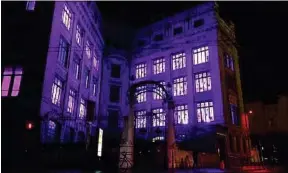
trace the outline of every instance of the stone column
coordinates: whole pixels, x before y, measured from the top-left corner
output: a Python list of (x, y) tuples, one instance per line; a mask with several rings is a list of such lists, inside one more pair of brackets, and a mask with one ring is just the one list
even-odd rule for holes
[(124, 127), (120, 143), (120, 148), (119, 165), (118, 165), (120, 169), (129, 169), (133, 167), (134, 163), (134, 109), (132, 103), (130, 106), (129, 114), (127, 118), (124, 122)]
[(174, 116), (174, 103), (173, 101), (169, 101), (168, 104), (168, 112), (167, 116), (168, 120), (168, 125), (167, 140), (167, 165), (168, 169), (170, 169), (175, 167), (175, 152), (176, 146), (175, 141)]

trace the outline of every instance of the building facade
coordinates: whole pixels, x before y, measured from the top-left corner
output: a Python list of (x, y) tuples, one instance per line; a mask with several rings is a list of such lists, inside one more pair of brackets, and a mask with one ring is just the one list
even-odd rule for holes
[[(2, 41), (6, 43), (4, 47), (2, 62), (2, 112), (7, 125), (12, 123), (17, 124), (11, 133), (9, 126), (4, 126), (5, 146), (9, 147), (13, 144), (18, 143), (21, 151), (37, 144), (42, 143), (61, 143), (83, 141), (86, 139), (87, 133), (93, 135), (96, 120), (95, 116), (98, 111), (100, 92), (102, 53), (104, 42), (100, 31), (101, 17), (95, 2), (48, 2), (25, 1), (16, 3), (10, 2), (4, 2), (5, 9), (3, 10), (4, 22), (3, 32), (5, 32), (5, 36)], [(24, 143), (29, 143), (29, 145), (20, 145)]]
[[(235, 40), (234, 24), (225, 22), (220, 17), (217, 11), (218, 9), (216, 3), (205, 3), (194, 8), (164, 19), (141, 29), (137, 32), (134, 43), (134, 48), (131, 59), (130, 74), (134, 76), (135, 80), (130, 83), (135, 83), (145, 80), (153, 80), (161, 82), (166, 88), (169, 83), (172, 87), (173, 98), (176, 104), (174, 116), (175, 122), (176, 138), (180, 141), (195, 136), (195, 129), (203, 129), (210, 134), (214, 134), (215, 149), (220, 148), (223, 156), (223, 160), (229, 159), (230, 162), (236, 162), (241, 157), (249, 157), (249, 130), (242, 128), (242, 114), (244, 113), (239, 68), (237, 49), (237, 44)], [(136, 118), (135, 125), (137, 133), (137, 137), (144, 138), (151, 140), (161, 140), (165, 139), (166, 109), (160, 96), (153, 92), (141, 92), (137, 97), (137, 103), (135, 106), (135, 114)], [(140, 133), (142, 128), (146, 129), (147, 133)], [(146, 113), (154, 115), (148, 117)], [(143, 87), (138, 90), (143, 91)]]
[(251, 136), (252, 143), (253, 147), (257, 148), (259, 152), (260, 157), (260, 161), (268, 163), (276, 163), (285, 164), (287, 163), (286, 158), (287, 152), (287, 141), (282, 139), (287, 139), (288, 133), (288, 129), (287, 125), (288, 121), (288, 99), (287, 94), (282, 94), (278, 96), (277, 95), (277, 99), (270, 103), (266, 103), (262, 101), (258, 101), (252, 102), (245, 104), (246, 109), (252, 113), (249, 116), (249, 120)]
[[(210, 142), (197, 139), (198, 143), (211, 143), (212, 150), (220, 153), (222, 160), (233, 162), (249, 156), (249, 130), (242, 124), (244, 112), (237, 49), (233, 24), (224, 22), (219, 15), (217, 4), (213, 3), (205, 3), (152, 24), (137, 31), (133, 44), (133, 50), (125, 51), (107, 48), (107, 53), (103, 54), (104, 42), (100, 32), (101, 22), (101, 16), (95, 2), (42, 2), (30, 1), (18, 3), (5, 2), (5, 9), (3, 14), (7, 16), (4, 20), (3, 28), (5, 45), (3, 49), (2, 76), (2, 111), (9, 116), (5, 116), (5, 129), (9, 129), (12, 123), (17, 124), (13, 134), (7, 131), (4, 145), (8, 146), (23, 141), (28, 141), (32, 144), (41, 143), (58, 143), (83, 142), (96, 132), (95, 127), (104, 128), (104, 134), (117, 134), (123, 126), (123, 117), (129, 114), (127, 91), (132, 84), (146, 80), (160, 81), (167, 89), (171, 87), (175, 104), (174, 114), (176, 137), (179, 142), (201, 136), (208, 137)], [(165, 139), (167, 119), (165, 115), (167, 110), (160, 95), (155, 94), (163, 92), (160, 88), (150, 92), (143, 87), (139, 89), (134, 107), (136, 137), (152, 141)], [(12, 137), (24, 133), (25, 139)], [(205, 149), (198, 146), (197, 150), (205, 152)], [(27, 140), (30, 136), (35, 140)], [(15, 8), (19, 12), (14, 14)], [(25, 116), (18, 117), (25, 112)]]

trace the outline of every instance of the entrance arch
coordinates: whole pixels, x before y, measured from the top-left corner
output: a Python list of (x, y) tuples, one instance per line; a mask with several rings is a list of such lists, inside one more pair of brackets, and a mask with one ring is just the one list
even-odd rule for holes
[[(135, 118), (134, 111), (134, 106), (136, 102), (136, 99), (138, 95), (144, 92), (150, 92), (155, 93), (162, 98), (164, 104), (167, 104), (168, 108), (168, 111), (166, 115), (168, 122), (168, 131), (166, 139), (167, 145), (167, 168), (173, 168), (175, 164), (175, 157), (174, 159), (175, 154), (174, 149), (175, 151), (175, 141), (174, 118), (174, 103), (170, 84), (167, 85), (168, 91), (160, 82), (151, 80), (147, 80), (132, 84), (129, 89), (127, 93), (128, 100), (129, 104), (129, 113), (127, 122), (125, 124), (121, 139), (120, 145), (119, 168), (122, 169), (129, 169), (133, 167), (134, 163), (134, 122)], [(161, 88), (161, 90), (158, 89)]]

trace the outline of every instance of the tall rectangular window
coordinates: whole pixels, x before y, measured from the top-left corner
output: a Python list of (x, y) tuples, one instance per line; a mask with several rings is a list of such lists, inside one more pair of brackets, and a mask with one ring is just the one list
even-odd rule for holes
[(77, 44), (80, 46), (82, 45), (83, 37), (83, 31), (80, 25), (78, 23), (76, 26), (76, 34), (75, 35)]
[(111, 77), (114, 78), (120, 78), (121, 68), (122, 67), (118, 64), (111, 64)]
[(65, 67), (67, 66), (68, 57), (69, 53), (69, 45), (67, 41), (61, 36), (60, 39), (59, 47), (58, 60), (61, 65)]
[(80, 74), (80, 57), (79, 59), (77, 55), (73, 60), (73, 75), (75, 78), (75, 79), (79, 80), (81, 75)]
[(186, 66), (186, 56), (184, 52), (180, 53), (179, 53), (172, 55), (172, 69), (175, 70), (183, 68), (187, 67)]
[(188, 105), (179, 105), (175, 107), (175, 118), (176, 124), (188, 124)]
[(212, 86), (211, 85), (211, 77), (209, 72), (201, 72), (203, 73), (199, 73), (195, 74), (195, 85), (196, 91), (197, 93), (202, 92), (208, 91), (211, 90)]
[(115, 103), (119, 103), (120, 99), (120, 86), (115, 85), (111, 85), (110, 88), (110, 102)]
[(63, 88), (63, 82), (57, 77), (55, 77), (54, 82), (52, 86), (52, 93), (51, 95), (52, 103), (58, 106), (60, 106), (61, 100), (61, 96)]
[(136, 79), (145, 77), (147, 72), (147, 64), (146, 63), (142, 63), (137, 65), (136, 66)]
[(68, 8), (67, 4), (64, 4), (64, 7), (62, 11), (62, 21), (65, 26), (68, 30), (70, 30), (72, 23), (72, 13), (70, 9)]
[(235, 96), (231, 95), (228, 96), (229, 103), (230, 117), (231, 115), (230, 119), (231, 117), (231, 123), (235, 125), (240, 125), (240, 119), (239, 112), (237, 104), (237, 98)]
[(179, 77), (181, 78), (177, 78), (173, 80), (173, 95), (176, 96), (186, 95), (187, 93), (187, 78), (185, 77)]
[(86, 43), (85, 48), (86, 55), (89, 60), (91, 57), (92, 52), (90, 51), (92, 51), (91, 44), (87, 39)]
[(27, 1), (26, 4), (26, 10), (29, 11), (34, 11), (36, 3), (36, 1)]
[(86, 116), (87, 110), (87, 101), (82, 98), (81, 98), (80, 102), (79, 117), (80, 118), (84, 118)]
[(234, 62), (233, 57), (229, 56), (231, 55), (225, 54), (224, 56), (224, 60), (225, 62), (224, 63), (226, 68), (230, 69), (230, 70), (234, 71)]
[(97, 56), (95, 51), (93, 58), (93, 65), (96, 70), (100, 69), (99, 68), (99, 58), (98, 60)]
[(97, 92), (97, 78), (95, 77), (93, 77), (93, 96), (96, 96)]
[(136, 91), (137, 99), (136, 97), (137, 103), (145, 102), (146, 101), (146, 97), (147, 91), (146, 90), (146, 86), (139, 86), (141, 87), (137, 87)]
[(206, 46), (204, 47), (203, 47), (196, 49), (193, 50), (193, 59), (194, 65), (200, 64), (208, 62), (209, 58), (209, 50), (207, 46)]
[(164, 108), (156, 108), (158, 109), (154, 109), (152, 110), (153, 116), (153, 127), (161, 126), (165, 126), (165, 113), (163, 109)]
[(164, 73), (165, 71), (165, 58), (159, 58), (154, 60), (153, 61), (153, 74), (157, 74)]
[(89, 88), (90, 80), (90, 70), (87, 69), (89, 68), (85, 68), (85, 88)]
[[(11, 68), (4, 68), (2, 84), (2, 97), (8, 96), (9, 94), (10, 87), (12, 87), (11, 96), (18, 96), (20, 88), (22, 77), (23, 71), (21, 67), (15, 68), (14, 69), (10, 67)], [(12, 84), (11, 80), (12, 82), (13, 80), (13, 86)]]
[(135, 112), (136, 118), (136, 128), (146, 128), (146, 111), (137, 111)]
[(207, 102), (203, 102), (197, 103), (197, 119), (199, 123), (204, 122), (208, 123), (214, 121), (214, 117), (213, 102), (209, 101), (205, 101)]
[[(162, 96), (165, 94), (162, 88), (158, 87), (156, 88), (154, 88), (153, 91), (153, 98), (154, 100), (158, 100), (164, 98)], [(165, 82), (163, 81), (159, 83), (162, 84), (165, 88)]]
[(74, 114), (76, 101), (76, 93), (75, 91), (70, 89), (69, 91), (68, 102), (67, 112), (72, 113), (70, 114)]

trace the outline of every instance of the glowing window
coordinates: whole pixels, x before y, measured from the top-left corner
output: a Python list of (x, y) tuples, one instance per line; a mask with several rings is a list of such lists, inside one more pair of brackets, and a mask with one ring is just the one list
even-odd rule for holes
[(157, 108), (159, 109), (154, 109), (152, 110), (153, 116), (153, 127), (161, 126), (165, 126), (165, 113), (163, 109), (164, 108)]
[(95, 77), (93, 77), (93, 96), (96, 96), (97, 92), (97, 78)]
[(212, 89), (211, 82), (211, 77), (209, 72), (205, 72), (201, 73), (195, 74), (195, 88), (197, 93), (199, 92), (203, 92), (208, 91)]
[(26, 10), (29, 11), (34, 11), (36, 3), (36, 1), (27, 1), (26, 4)]
[(154, 137), (152, 140), (152, 142), (154, 142), (160, 140), (164, 140), (164, 137), (162, 136), (156, 136), (158, 137)]
[(175, 118), (176, 124), (188, 124), (188, 105), (179, 105), (175, 107)]
[[(162, 95), (163, 97), (165, 94), (162, 88), (158, 87), (154, 89), (153, 90), (153, 99), (156, 100), (162, 99)], [(165, 88), (165, 82), (163, 81), (159, 83), (162, 84)]]
[[(23, 72), (22, 68), (16, 68), (14, 69), (10, 67), (11, 68), (5, 68), (3, 73), (2, 88), (2, 97), (8, 96), (9, 94), (10, 86), (12, 85), (12, 89), (11, 94), (12, 97), (17, 96), (18, 96), (20, 88), (22, 77)], [(13, 86), (12, 83), (12, 82), (10, 81), (13, 81)]]
[(136, 118), (136, 128), (146, 128), (146, 111), (137, 111), (135, 112)]
[(193, 50), (193, 59), (194, 65), (200, 64), (208, 62), (209, 58), (209, 50), (207, 46), (205, 47), (203, 47)]
[(99, 62), (98, 57), (97, 59), (96, 53), (94, 53), (93, 60), (93, 65), (96, 70), (98, 70)]
[(146, 100), (147, 94), (146, 90), (146, 86), (141, 86), (136, 88), (136, 92), (137, 98), (136, 97), (137, 103), (145, 102)]
[(59, 78), (55, 77), (54, 82), (52, 86), (52, 93), (51, 95), (52, 103), (58, 106), (60, 106), (61, 100), (61, 95), (63, 87), (63, 83)]
[(75, 35), (77, 44), (80, 46), (82, 45), (83, 37), (83, 31), (80, 25), (78, 24), (77, 23), (76, 30), (76, 34)]
[(165, 72), (165, 58), (159, 58), (155, 60), (153, 60), (153, 74), (159, 74)]
[(187, 67), (186, 66), (186, 57), (184, 52), (180, 53), (179, 53), (172, 55), (172, 69), (175, 70), (183, 68)]
[(69, 53), (69, 45), (67, 41), (62, 37), (60, 37), (59, 50), (58, 56), (58, 60), (61, 65), (65, 67), (67, 66), (68, 57)]
[(88, 41), (86, 41), (86, 45), (85, 50), (87, 58), (90, 59), (91, 57), (91, 52), (92, 54), (91, 50), (92, 51), (90, 42)]
[(145, 77), (147, 72), (147, 67), (146, 63), (142, 63), (137, 65), (136, 66), (136, 79)]
[(64, 4), (64, 7), (62, 11), (62, 21), (64, 25), (65, 25), (68, 30), (70, 30), (72, 23), (71, 25), (72, 21), (72, 13), (69, 8), (68, 8), (66, 4)]
[(187, 78), (185, 77), (179, 77), (181, 78), (177, 78), (173, 80), (173, 95), (176, 96), (186, 95), (187, 93)]
[(79, 118), (84, 118), (86, 115), (87, 109), (86, 106), (87, 108), (87, 104), (86, 100), (85, 100), (82, 98), (81, 97), (80, 103)]
[(73, 61), (73, 74), (75, 78), (75, 79), (79, 80), (81, 75), (80, 74), (80, 58), (77, 56), (76, 55)]
[(208, 123), (214, 121), (214, 117), (213, 102), (209, 101), (211, 102), (206, 101), (208, 102), (203, 102), (197, 103), (197, 119), (199, 123), (204, 122)]
[(75, 106), (76, 100), (76, 92), (70, 89), (68, 99), (68, 104), (67, 111), (72, 114), (74, 113)]

